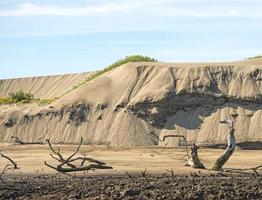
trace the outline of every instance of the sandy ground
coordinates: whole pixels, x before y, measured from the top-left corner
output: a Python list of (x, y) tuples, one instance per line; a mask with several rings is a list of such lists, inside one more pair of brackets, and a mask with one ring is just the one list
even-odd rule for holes
[[(172, 169), (177, 174), (187, 174), (195, 170), (184, 166), (185, 162), (182, 157), (185, 155), (185, 149), (166, 148), (154, 147), (119, 149), (102, 146), (98, 146), (82, 145), (79, 153), (84, 154), (88, 156), (105, 162), (115, 169), (109, 170), (98, 170), (94, 172), (90, 172), (90, 174), (123, 174), (127, 171), (132, 173), (140, 173), (146, 169), (150, 173), (161, 174)], [(57, 162), (52, 159), (49, 155), (51, 152), (47, 145), (20, 145), (0, 144), (0, 149), (2, 153), (9, 156), (15, 160), (20, 168), (19, 170), (11, 173), (54, 173), (54, 171), (43, 164), (46, 161), (51, 164), (56, 165)], [(236, 150), (231, 158), (224, 167), (229, 168), (246, 168), (258, 165), (261, 165), (262, 155), (262, 150)], [(199, 156), (207, 168), (210, 168), (216, 159), (223, 151), (222, 149), (215, 149), (203, 148), (199, 150)], [(63, 155), (69, 155), (77, 147), (74, 145), (56, 145), (53, 147), (59, 147)], [(0, 157), (0, 170), (5, 166), (6, 160)], [(208, 170), (204, 170), (202, 173), (209, 172)]]
[[(57, 164), (49, 157), (50, 151), (47, 145), (15, 145), (1, 144), (0, 148), (3, 153), (13, 158), (21, 169), (6, 173), (2, 178), (6, 182), (0, 184), (0, 199), (189, 199), (213, 199), (262, 199), (262, 176), (221, 174), (216, 172), (213, 174), (208, 170), (199, 171), (184, 166), (185, 162), (181, 159), (185, 154), (185, 149), (151, 147), (142, 148), (118, 149), (111, 148), (104, 146), (82, 146), (79, 152), (94, 158), (104, 161), (115, 169), (109, 170), (98, 170), (86, 174), (80, 173), (76, 176), (68, 176), (57, 173), (43, 164), (44, 160), (53, 165)], [(246, 168), (261, 164), (261, 150), (237, 150), (229, 161), (225, 167), (230, 168)], [(199, 150), (199, 155), (207, 167), (210, 168), (217, 157), (224, 151), (220, 149), (210, 149), (204, 148)], [(57, 145), (54, 147), (59, 147), (64, 155), (68, 155), (77, 147), (74, 145)], [(6, 163), (2, 157), (0, 160), (0, 167), (2, 170)], [(140, 173), (146, 169), (148, 170), (145, 176)], [(166, 170), (173, 170), (173, 174)], [(128, 171), (129, 177), (125, 172)]]

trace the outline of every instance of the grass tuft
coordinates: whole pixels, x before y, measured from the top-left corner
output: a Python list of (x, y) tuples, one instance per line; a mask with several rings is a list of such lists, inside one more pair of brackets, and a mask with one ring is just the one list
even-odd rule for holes
[(119, 60), (113, 63), (107, 67), (102, 70), (96, 72), (90, 75), (85, 79), (76, 85), (75, 85), (69, 90), (64, 93), (61, 97), (77, 89), (88, 82), (109, 71), (122, 65), (131, 62), (157, 62), (158, 60), (147, 56), (137, 55), (133, 55), (129, 56), (126, 56), (126, 57)]

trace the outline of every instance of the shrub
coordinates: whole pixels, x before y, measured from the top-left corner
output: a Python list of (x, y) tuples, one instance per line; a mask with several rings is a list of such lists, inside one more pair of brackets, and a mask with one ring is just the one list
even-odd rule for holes
[(262, 55), (259, 55), (251, 57), (248, 58), (249, 60), (254, 59), (261, 59), (262, 57)]
[(12, 99), (10, 98), (0, 98), (0, 105), (3, 104), (8, 104), (12, 103)]
[(9, 94), (9, 98), (13, 101), (11, 102), (15, 102), (18, 103), (16, 102), (28, 103), (33, 102), (31, 101), (35, 98), (34, 97), (31, 93), (26, 93), (22, 91), (17, 91), (19, 92), (14, 92)]

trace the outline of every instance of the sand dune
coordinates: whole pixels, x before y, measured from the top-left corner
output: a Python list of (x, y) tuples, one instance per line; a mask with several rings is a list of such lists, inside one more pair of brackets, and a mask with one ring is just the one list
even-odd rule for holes
[(71, 74), (52, 76), (33, 77), (23, 78), (12, 79), (0, 80), (0, 97), (6, 97), (12, 92), (16, 92), (20, 90), (32, 93), (36, 98), (49, 99), (61, 96), (63, 94), (74, 86), (86, 78), (89, 74), (90, 73), (79, 73), (77, 74)]
[(218, 122), (227, 118), (229, 114), (235, 113), (239, 114), (236, 126), (236, 132), (238, 143), (245, 146), (250, 142), (252, 147), (253, 142), (262, 142), (262, 59), (237, 62), (218, 63), (158, 63), (154, 62), (134, 63), (128, 63), (106, 73), (89, 82), (59, 99), (50, 106), (25, 105), (21, 106), (16, 105), (2, 106), (0, 113), (1, 124), (0, 129), (0, 137), (4, 141), (11, 141), (11, 136), (17, 136), (24, 141), (31, 142), (39, 139), (43, 141), (48, 138), (54, 143), (77, 143), (82, 136), (86, 143), (128, 147), (133, 146), (163, 145), (174, 146), (183, 145), (179, 139), (171, 139), (161, 144), (149, 133), (153, 132), (161, 137), (167, 134), (180, 134), (186, 136), (189, 142), (208, 145), (226, 143), (227, 127)]

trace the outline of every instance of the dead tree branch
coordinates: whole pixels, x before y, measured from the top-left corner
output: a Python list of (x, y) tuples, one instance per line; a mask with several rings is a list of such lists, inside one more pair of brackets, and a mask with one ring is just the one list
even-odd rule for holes
[[(56, 167), (49, 164), (45, 161), (44, 164), (50, 168), (51, 168), (61, 173), (76, 172), (92, 170), (97, 169), (112, 169), (112, 167), (111, 166), (107, 166), (104, 162), (96, 160), (95, 159), (86, 157), (85, 155), (83, 156), (78, 157), (74, 158), (74, 157), (79, 151), (83, 141), (83, 138), (81, 138), (80, 142), (77, 148), (69, 157), (65, 159), (61, 153), (59, 147), (57, 151), (53, 148), (49, 140), (47, 140), (47, 142), (51, 151), (56, 155), (50, 154), (51, 157), (60, 163)], [(72, 164), (73, 162), (77, 162), (75, 161), (81, 161), (81, 163), (80, 164), (76, 163)], [(88, 161), (90, 163), (87, 165), (84, 164)], [(63, 167), (66, 165), (67, 165), (67, 167)]]
[[(50, 140), (46, 140), (46, 141), (48, 144), (50, 149), (54, 154), (58, 156), (58, 157), (57, 159), (54, 155), (50, 154), (51, 157), (59, 162), (64, 162), (65, 160), (61, 154), (60, 155), (60, 151), (59, 147), (57, 151), (55, 151), (50, 142)], [(76, 168), (76, 166), (68, 162), (69, 163), (66, 163), (69, 167), (74, 168)]]
[(23, 145), (32, 144), (42, 144), (44, 143), (40, 140), (43, 138), (38, 138), (38, 142), (23, 142), (20, 138), (15, 136), (12, 136), (10, 137), (15, 140), (13, 141), (17, 144)]
[(2, 155), (0, 156), (6, 159), (12, 163), (13, 167), (13, 169), (19, 169), (17, 166), (17, 164), (14, 160), (7, 156), (1, 153), (0, 155)]
[(236, 169), (230, 168), (226, 168), (222, 170), (223, 172), (232, 173), (242, 174), (246, 174), (251, 175), (249, 174), (256, 176), (262, 176), (262, 165), (259, 165), (254, 167), (248, 168), (234, 168)]
[[(226, 163), (233, 153), (236, 147), (236, 139), (234, 134), (235, 130), (234, 126), (235, 120), (238, 116), (238, 114), (231, 114), (229, 119), (228, 120), (220, 121), (220, 123), (225, 123), (229, 125), (228, 141), (228, 145), (225, 151), (216, 161), (212, 169), (217, 171), (221, 170), (224, 164)], [(165, 135), (162, 140), (153, 132), (151, 132), (151, 135), (158, 139), (159, 141), (164, 142), (166, 138), (173, 137), (178, 137), (182, 138), (185, 142), (186, 146), (186, 150), (187, 162), (186, 166), (190, 166), (194, 168), (202, 169), (206, 169), (204, 165), (200, 160), (198, 156), (198, 151), (199, 147), (197, 145), (193, 144), (190, 155), (189, 154), (187, 146), (187, 141), (185, 137), (181, 135)]]
[(12, 169), (8, 163), (0, 174), (0, 182), (5, 183), (3, 179), (2, 178), (2, 177), (7, 171)]
[(227, 139), (228, 141), (228, 145), (226, 149), (222, 155), (217, 159), (213, 167), (212, 166), (212, 170), (217, 170), (215, 171), (221, 170), (223, 166), (229, 159), (235, 150), (236, 146), (236, 139), (234, 134), (235, 132), (234, 123), (235, 125), (235, 120), (237, 116), (238, 115), (231, 115), (231, 116), (228, 120), (222, 121), (220, 121), (220, 123), (224, 123), (228, 124), (229, 128), (229, 131)]
[(164, 142), (167, 138), (174, 138), (172, 137), (178, 138), (182, 138), (185, 142), (186, 152), (186, 156), (189, 158), (190, 157), (189, 154), (187, 140), (185, 137), (186, 136), (180, 135), (165, 135), (162, 140), (160, 139), (158, 135), (157, 135), (153, 132), (152, 131), (150, 135), (154, 137), (160, 141), (160, 142)]
[(11, 162), (11, 164), (7, 164), (3, 170), (0, 174), (0, 182), (4, 183), (4, 179), (3, 181), (2, 177), (8, 170), (12, 170), (19, 169), (17, 166), (17, 164), (14, 160), (7, 156), (1, 153), (0, 155), (2, 155), (0, 156), (6, 159), (10, 162)]
[(172, 137), (176, 137), (181, 138), (185, 141), (186, 151), (186, 155), (184, 157), (186, 156), (187, 158), (187, 164), (184, 166), (190, 166), (194, 168), (203, 169), (205, 169), (205, 167), (201, 161), (200, 160), (198, 156), (198, 151), (199, 147), (197, 145), (193, 144), (192, 148), (191, 146), (191, 152), (189, 156), (188, 146), (187, 143), (188, 145), (187, 139), (182, 135), (165, 135), (162, 140), (153, 132), (151, 132), (151, 136), (152, 135), (160, 141), (163, 142), (167, 139), (166, 138)]

